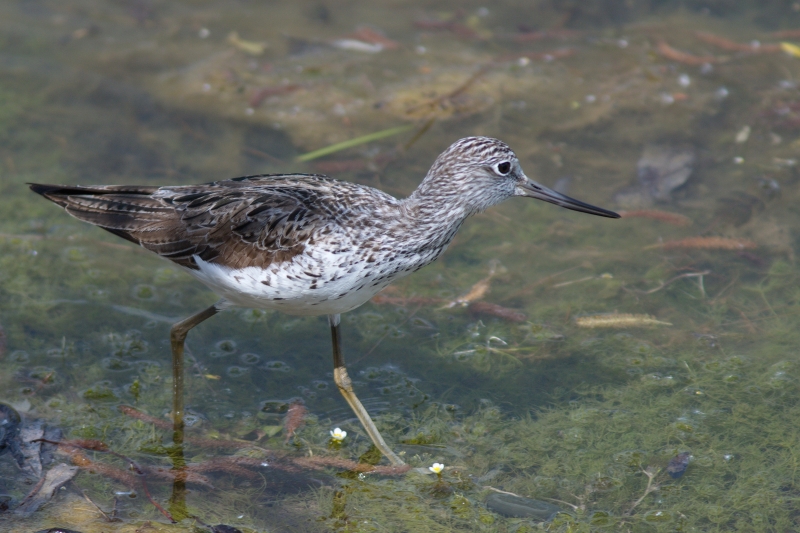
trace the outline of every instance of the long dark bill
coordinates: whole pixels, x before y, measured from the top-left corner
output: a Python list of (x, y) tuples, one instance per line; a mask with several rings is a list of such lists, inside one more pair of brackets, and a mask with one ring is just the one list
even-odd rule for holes
[(618, 213), (594, 206), (577, 200), (548, 188), (528, 178), (527, 181), (518, 187), (523, 192), (522, 196), (529, 197), (545, 201), (571, 210), (609, 218), (621, 218)]

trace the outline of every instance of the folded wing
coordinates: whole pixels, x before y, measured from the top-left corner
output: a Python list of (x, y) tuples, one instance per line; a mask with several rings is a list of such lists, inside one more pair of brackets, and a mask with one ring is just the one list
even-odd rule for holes
[(253, 176), (194, 186), (160, 187), (136, 186), (69, 186), (30, 184), (31, 189), (64, 208), (71, 215), (144, 247), (184, 267), (196, 269), (195, 257), (234, 268), (253, 266), (264, 268), (275, 262), (287, 261), (304, 250), (307, 244), (313, 243), (315, 236), (327, 234), (348, 215), (339, 205), (325, 204), (322, 188), (329, 187), (333, 180), (322, 176), (280, 175), (276, 176)]

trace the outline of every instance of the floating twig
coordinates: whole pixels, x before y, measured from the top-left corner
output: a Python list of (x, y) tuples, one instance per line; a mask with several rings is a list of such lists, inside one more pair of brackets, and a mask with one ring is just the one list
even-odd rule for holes
[(385, 475), (397, 475), (407, 472), (411, 467), (410, 465), (396, 466), (370, 465), (343, 458), (326, 456), (296, 457), (285, 454), (283, 455), (276, 455), (269, 459), (253, 457), (239, 456), (221, 457), (213, 458), (196, 465), (190, 465), (189, 468), (199, 472), (222, 471), (248, 477), (259, 476), (247, 468), (261, 469), (267, 467), (271, 467), (290, 472), (306, 469), (319, 470), (326, 467), (333, 467), (360, 473), (373, 473)]
[(355, 39), (375, 45), (380, 45), (383, 49), (390, 50), (394, 50), (400, 48), (400, 43), (391, 39), (369, 27), (361, 27), (345, 38)]
[(517, 497), (524, 498), (524, 497), (512, 492), (507, 491), (496, 488), (491, 486), (485, 485), (481, 487), (487, 489), (488, 489), (498, 493), (503, 494), (509, 495)]
[(497, 342), (504, 346), (507, 346), (507, 342), (500, 338), (492, 335), (483, 346), (482, 344), (479, 348), (475, 348), (454, 352), (451, 354), (455, 356), (476, 354), (481, 350), (485, 350), (490, 353), (501, 355), (516, 365), (523, 365), (522, 361), (513, 355), (510, 351), (519, 351), (521, 348), (511, 348), (504, 350), (499, 349), (492, 346), (492, 341)]
[[(232, 449), (257, 448), (252, 442), (226, 439), (215, 439), (192, 437), (186, 437), (185, 442), (202, 448), (211, 449), (217, 449), (221, 448)], [(122, 405), (118, 407), (121, 412), (126, 415), (152, 424), (160, 429), (169, 430), (173, 429), (172, 423), (160, 419), (146, 414), (130, 406)]]
[(634, 327), (673, 326), (670, 322), (661, 321), (650, 315), (644, 314), (608, 313), (578, 317), (574, 320), (579, 327), (590, 328), (611, 328), (618, 329)]
[(693, 224), (691, 219), (683, 215), (655, 209), (642, 209), (644, 210), (619, 211), (620, 216), (623, 218), (644, 218), (654, 220), (681, 227)]
[(667, 59), (691, 66), (701, 66), (705, 64), (710, 64), (717, 63), (721, 60), (713, 56), (697, 56), (686, 53), (676, 49), (667, 44), (662, 38), (657, 43), (656, 48), (660, 55), (661, 55)]
[(174, 518), (159, 504), (153, 499), (149, 492), (143, 476), (138, 478), (131, 474), (115, 467), (104, 463), (94, 461), (88, 458), (79, 448), (67, 445), (59, 448), (69, 456), (73, 464), (83, 469), (94, 471), (110, 478), (114, 479), (133, 490), (139, 485), (139, 480), (147, 498), (166, 518), (175, 523)]
[(232, 31), (227, 38), (227, 42), (239, 50), (247, 54), (255, 56), (262, 55), (268, 46), (266, 42), (249, 41), (240, 38), (237, 31)]
[(792, 30), (787, 30), (777, 31), (770, 34), (772, 38), (785, 39), (793, 39), (800, 38), (800, 29), (794, 29)]
[(757, 248), (759, 246), (755, 242), (743, 239), (736, 239), (721, 237), (691, 237), (686, 239), (667, 241), (645, 247), (644, 249), (661, 249), (665, 250), (684, 249), (732, 250), (736, 251), (740, 250)]
[(694, 34), (699, 40), (727, 51), (736, 52), (763, 53), (775, 53), (781, 51), (781, 46), (778, 44), (762, 44), (757, 40), (745, 44), (736, 42), (720, 36), (707, 32), (698, 32)]
[(340, 468), (359, 473), (372, 473), (384, 475), (400, 475), (412, 469), (411, 465), (394, 466), (392, 465), (372, 465), (364, 463), (358, 463), (351, 460), (335, 457), (313, 456), (315, 457), (298, 457), (288, 458), (296, 465), (318, 469), (322, 467), (333, 467)]
[(298, 84), (284, 84), (280, 85), (276, 85), (263, 87), (259, 88), (252, 92), (248, 98), (248, 103), (252, 108), (256, 108), (268, 97), (288, 94), (303, 88), (305, 86)]
[(457, 306), (466, 306), (475, 301), (480, 300), (489, 292), (491, 279), (500, 271), (506, 270), (496, 261), (492, 261), (488, 275), (474, 284), (467, 293), (447, 303), (443, 308), (451, 308)]
[(42, 475), (39, 480), (29, 492), (22, 500), (20, 504), (20, 507), (24, 506), (28, 502), (40, 491), (44, 484), (46, 480), (46, 476)]
[(452, 100), (470, 88), (477, 80), (485, 75), (494, 65), (490, 63), (483, 66), (463, 83), (450, 92), (422, 103), (418, 104), (406, 109), (406, 114), (411, 114), (418, 110), (426, 107), (432, 110), (440, 106), (445, 102)]
[(445, 307), (450, 308), (457, 306), (465, 306), (472, 302), (482, 299), (490, 290), (490, 282), (492, 275), (480, 280), (473, 285), (467, 293), (448, 303)]
[(499, 305), (486, 302), (479, 301), (477, 302), (473, 302), (468, 305), (468, 311), (474, 315), (487, 315), (497, 317), (512, 322), (521, 323), (527, 321), (527, 315), (521, 311), (504, 307)]
[(428, 119), (403, 147), (404, 150), (407, 151), (426, 133), (427, 133), (432, 126), (436, 120), (435, 116)]
[(71, 486), (77, 491), (93, 506), (98, 510), (107, 522), (120, 522), (121, 520), (115, 517), (111, 517), (100, 508), (86, 493), (86, 491), (81, 489), (75, 485), (74, 481), (70, 481)]
[(633, 289), (626, 289), (628, 290), (648, 295), (659, 291), (676, 281), (683, 278), (698, 277), (698, 284), (704, 299), (706, 295), (703, 283), (703, 277), (711, 273), (711, 271), (707, 270), (700, 272), (693, 272), (681, 274), (670, 279), (665, 282), (663, 281), (659, 283), (659, 286), (645, 291)]
[(613, 279), (613, 275), (609, 273), (605, 273), (598, 276), (589, 276), (581, 278), (574, 280), (567, 281), (556, 284), (551, 287), (556, 288), (560, 288), (571, 285), (577, 283), (581, 283), (587, 281), (605, 279)]
[(792, 43), (786, 42), (781, 42), (780, 47), (782, 51), (791, 56), (796, 58), (800, 57), (800, 46)]

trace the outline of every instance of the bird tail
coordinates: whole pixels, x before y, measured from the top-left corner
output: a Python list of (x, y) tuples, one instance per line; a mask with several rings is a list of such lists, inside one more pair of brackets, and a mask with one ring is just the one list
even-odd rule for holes
[(100, 227), (139, 245), (140, 240), (130, 234), (162, 219), (165, 215), (174, 210), (152, 196), (159, 187), (117, 185), (107, 186), (70, 186), (28, 183), (30, 189), (62, 207), (71, 215), (78, 219)]

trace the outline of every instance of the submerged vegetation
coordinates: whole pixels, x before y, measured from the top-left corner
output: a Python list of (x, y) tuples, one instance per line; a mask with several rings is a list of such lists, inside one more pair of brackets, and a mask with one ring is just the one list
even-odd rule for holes
[[(511, 6), (432, 10), (411, 6), (388, 18), (382, 9), (338, 12), (322, 4), (258, 7), (246, 17), (212, 3), (119, 2), (105, 6), (74, 0), (62, 5), (6, 3), (0, 7), (4, 44), (0, 81), (0, 397), (29, 421), (61, 429), (68, 444), (56, 460), (83, 467), (76, 479), (29, 518), (11, 512), (36, 483), (19, 472), (9, 452), (1, 454), (0, 529), (32, 531), (59, 526), (81, 531), (192, 531), (204, 524), (229, 524), (243, 531), (790, 531), (800, 518), (797, 441), (800, 430), (800, 277), (795, 260), (797, 213), (798, 60), (774, 45), (800, 38), (781, 27), (800, 15), (767, 1), (750, 13), (747, 2), (692, 2), (675, 11), (653, 2), (596, 3), (542, 2), (525, 18)], [(171, 446), (168, 330), (172, 323), (212, 303), (215, 297), (175, 267), (96, 228), (85, 227), (26, 190), (25, 182), (185, 184), (263, 172), (329, 172), (401, 195), (413, 189), (442, 147), (472, 133), (498, 136), (513, 145), (529, 175), (598, 206), (630, 209), (620, 221), (602, 221), (520, 199), (479, 215), (464, 226), (446, 256), (343, 317), (344, 348), (356, 389), (391, 445), (413, 468), (404, 474), (372, 467), (379, 459), (333, 384), (325, 320), (250, 310), (230, 310), (192, 330), (187, 343), (187, 461), (193, 468), (188, 503), (192, 517), (171, 525), (147, 497), (168, 508)], [(296, 156), (355, 139), (348, 148), (306, 165)]]

